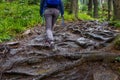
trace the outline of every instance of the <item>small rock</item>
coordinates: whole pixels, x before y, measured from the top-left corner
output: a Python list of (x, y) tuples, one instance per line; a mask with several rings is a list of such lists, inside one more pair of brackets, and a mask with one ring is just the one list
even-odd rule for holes
[(11, 49), (10, 54), (15, 55), (17, 53), (17, 49)]
[(23, 35), (27, 35), (31, 34), (31, 30), (28, 30), (24, 32)]
[(17, 48), (19, 49), (12, 49), (10, 50), (10, 54), (14, 55), (18, 53), (18, 52), (24, 50), (21, 48)]
[(87, 39), (83, 37), (82, 37), (76, 40), (76, 42), (77, 44), (85, 48), (87, 48), (89, 46), (95, 45), (93, 44), (96, 43), (91, 40)]

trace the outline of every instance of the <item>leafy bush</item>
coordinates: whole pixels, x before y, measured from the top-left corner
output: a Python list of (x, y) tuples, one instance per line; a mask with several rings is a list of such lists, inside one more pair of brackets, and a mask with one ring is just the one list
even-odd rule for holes
[(82, 11), (87, 11), (87, 7), (88, 9), (87, 5), (82, 5), (81, 8)]
[(74, 19), (74, 15), (72, 14), (68, 14), (68, 12), (65, 12), (64, 17), (65, 20), (69, 21), (73, 21)]
[(85, 13), (78, 13), (78, 17), (83, 20), (94, 20), (94, 19)]
[[(94, 19), (85, 13), (80, 13), (79, 11), (78, 16), (78, 18), (82, 20), (94, 20)], [(64, 15), (65, 20), (70, 21), (74, 21), (75, 19), (74, 15), (72, 14), (68, 14), (66, 11)]]

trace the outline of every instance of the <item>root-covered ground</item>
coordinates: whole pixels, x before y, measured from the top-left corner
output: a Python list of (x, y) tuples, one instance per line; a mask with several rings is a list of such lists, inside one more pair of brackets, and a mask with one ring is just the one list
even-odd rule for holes
[(112, 42), (119, 33), (120, 32), (106, 22), (102, 23), (95, 21), (79, 21), (72, 23), (68, 23), (63, 27), (59, 25), (55, 25), (53, 34), (54, 34), (56, 50), (53, 50), (49, 48), (49, 47), (45, 45), (45, 27), (37, 26), (30, 30), (28, 30), (19, 37), (22, 39), (17, 39), (11, 42), (4, 43), (0, 45), (0, 80), (120, 80), (120, 66), (119, 59), (120, 55), (119, 51), (116, 51), (113, 49)]

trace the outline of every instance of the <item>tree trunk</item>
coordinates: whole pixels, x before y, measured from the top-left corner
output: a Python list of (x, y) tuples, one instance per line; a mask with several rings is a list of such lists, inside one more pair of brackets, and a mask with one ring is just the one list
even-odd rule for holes
[(70, 14), (72, 14), (72, 0), (67, 0), (65, 6), (65, 10)]
[(94, 17), (97, 18), (98, 18), (98, 0), (93, 0), (94, 8)]
[(114, 20), (120, 20), (120, 0), (113, 0), (114, 13)]
[(88, 15), (92, 16), (92, 8), (93, 0), (89, 0), (88, 7)]
[(73, 14), (76, 20), (77, 18), (78, 20), (78, 0), (68, 0), (66, 3), (65, 7), (66, 11), (68, 11), (69, 14)]
[(111, 13), (112, 7), (111, 9), (112, 4), (112, 0), (108, 0), (108, 19), (109, 21), (111, 17)]
[(73, 6), (72, 11), (76, 19), (78, 19), (78, 0), (71, 0), (73, 1), (72, 6), (72, 8)]

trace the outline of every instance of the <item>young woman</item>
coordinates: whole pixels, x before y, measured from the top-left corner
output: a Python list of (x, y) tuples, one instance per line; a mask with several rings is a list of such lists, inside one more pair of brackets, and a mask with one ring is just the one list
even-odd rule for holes
[(44, 15), (46, 26), (46, 33), (47, 37), (46, 35), (46, 41), (49, 45), (50, 47), (54, 45), (54, 41), (53, 32), (52, 34), (53, 27), (60, 13), (61, 13), (61, 17), (63, 17), (64, 13), (64, 9), (62, 0), (41, 0), (40, 5), (40, 16), (43, 17)]

